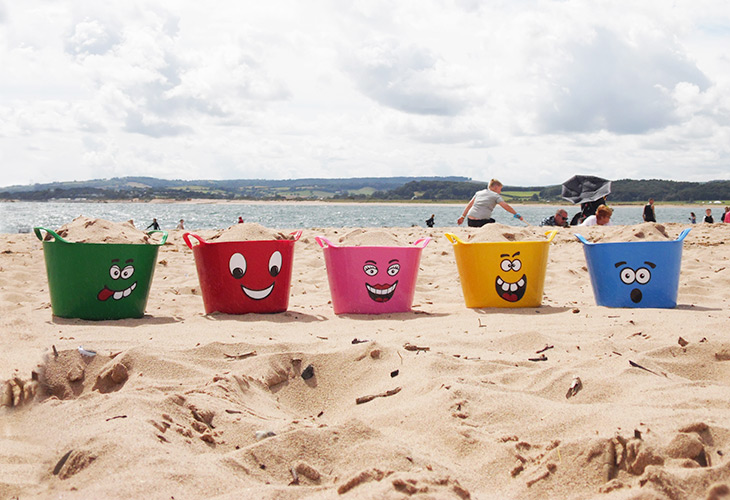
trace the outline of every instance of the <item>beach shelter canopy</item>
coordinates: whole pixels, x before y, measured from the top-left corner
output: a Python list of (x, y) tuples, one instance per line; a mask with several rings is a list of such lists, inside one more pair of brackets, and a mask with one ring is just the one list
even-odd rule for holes
[(563, 198), (576, 204), (596, 201), (610, 194), (611, 190), (611, 181), (601, 178), (593, 176), (575, 175), (563, 183), (561, 195)]

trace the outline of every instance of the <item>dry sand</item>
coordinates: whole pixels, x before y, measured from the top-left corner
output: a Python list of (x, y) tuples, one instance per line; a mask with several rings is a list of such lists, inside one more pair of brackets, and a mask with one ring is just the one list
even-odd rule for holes
[[(451, 245), (442, 232), (419, 228), (387, 229), (400, 241), (434, 238), (424, 250), (412, 312), (374, 316), (333, 314), (322, 252), (314, 236), (337, 241), (350, 230), (306, 229), (296, 245), (289, 312), (269, 315), (205, 315), (192, 253), (184, 244), (181, 231), (174, 231), (160, 251), (145, 318), (94, 322), (52, 316), (41, 243), (30, 234), (0, 235), (0, 375), (4, 407), (0, 409), (0, 498), (272, 498), (507, 498), (644, 499), (723, 498), (730, 490), (730, 303), (729, 225), (695, 225), (686, 240), (676, 309), (613, 309), (595, 305), (582, 248), (570, 229), (561, 229), (551, 245), (542, 307), (523, 309), (466, 309)], [(656, 238), (652, 225), (578, 229), (592, 241), (607, 241), (640, 232)], [(667, 224), (665, 232), (673, 240), (685, 226)], [(465, 241), (475, 231), (456, 227), (452, 231)], [(79, 346), (98, 352), (94, 357), (81, 355)], [(311, 364), (314, 376), (305, 380), (301, 375)]]

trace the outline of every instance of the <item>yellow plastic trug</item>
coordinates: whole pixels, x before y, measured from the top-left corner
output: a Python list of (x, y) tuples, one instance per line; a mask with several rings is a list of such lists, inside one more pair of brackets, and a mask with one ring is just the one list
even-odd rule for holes
[(540, 307), (542, 300), (549, 246), (557, 231), (553, 230), (545, 232), (547, 239), (542, 241), (494, 242), (480, 242), (472, 243), (464, 242), (450, 232), (444, 235), (452, 242), (466, 306), (470, 308), (501, 307), (511, 308)]

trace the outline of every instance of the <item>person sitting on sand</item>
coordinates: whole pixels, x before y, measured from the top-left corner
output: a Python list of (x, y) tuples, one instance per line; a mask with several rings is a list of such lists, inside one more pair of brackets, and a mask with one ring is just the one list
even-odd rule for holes
[(596, 214), (588, 217), (579, 225), (584, 226), (590, 226), (599, 225), (603, 226), (607, 225), (611, 225), (610, 220), (613, 210), (605, 205), (601, 205), (596, 209)]
[(244, 223), (244, 221), (242, 217), (240, 215), (238, 218), (238, 223), (240, 224)]
[(689, 219), (691, 224), (696, 224), (696, 216), (694, 212), (690, 212), (690, 216)]
[(567, 211), (561, 208), (557, 210), (555, 214), (548, 217), (544, 218), (540, 224), (540, 226), (552, 226), (567, 227), (569, 226), (568, 217)]
[(184, 230), (184, 219), (180, 219), (179, 223), (177, 225), (176, 229), (179, 230)]
[(494, 207), (498, 204), (516, 218), (524, 221), (521, 215), (516, 212), (511, 206), (504, 201), (500, 195), (503, 186), (501, 182), (495, 179), (491, 179), (487, 189), (477, 191), (465, 208), (462, 215), (457, 220), (457, 224), (461, 225), (466, 218), (469, 227), (483, 227), (485, 224), (497, 222), (491, 217)]
[(156, 218), (153, 218), (153, 220), (151, 224), (147, 226), (146, 230), (151, 228), (154, 230), (160, 230), (160, 226)]
[(434, 227), (435, 218), (435, 214), (432, 214), (430, 218), (425, 221), (427, 226), (430, 227)]

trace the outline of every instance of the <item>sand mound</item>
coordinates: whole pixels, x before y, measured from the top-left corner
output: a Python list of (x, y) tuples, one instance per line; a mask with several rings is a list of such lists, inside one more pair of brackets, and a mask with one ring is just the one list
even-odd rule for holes
[(574, 232), (581, 234), (587, 239), (592, 242), (626, 242), (649, 241), (669, 241), (676, 238), (668, 233), (666, 227), (661, 224), (648, 222), (635, 225), (603, 226), (574, 227)]
[(502, 242), (525, 241), (536, 241), (544, 240), (546, 229), (540, 228), (520, 228), (496, 223), (488, 224), (480, 228), (472, 229), (473, 233), (469, 235), (468, 242)]
[(341, 237), (338, 242), (345, 246), (408, 246), (409, 243), (404, 241), (393, 234), (385, 231), (375, 230), (356, 229)]
[[(58, 235), (70, 242), (85, 243), (133, 244), (150, 244), (154, 243), (149, 235), (135, 227), (132, 220), (120, 223), (112, 222), (101, 218), (93, 219), (82, 215), (76, 218), (70, 223), (64, 225), (56, 231)], [(51, 240), (54, 238), (47, 234), (44, 240)]]
[(289, 240), (293, 239), (293, 235), (288, 235), (265, 227), (256, 223), (242, 223), (235, 224), (214, 234), (210, 239), (211, 242), (251, 241), (260, 240)]

